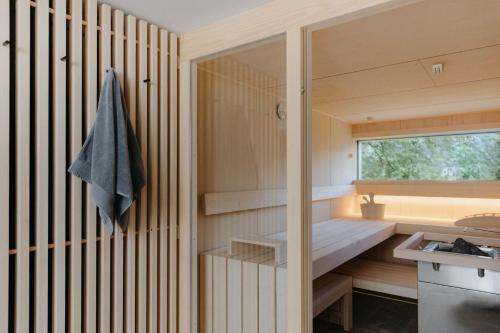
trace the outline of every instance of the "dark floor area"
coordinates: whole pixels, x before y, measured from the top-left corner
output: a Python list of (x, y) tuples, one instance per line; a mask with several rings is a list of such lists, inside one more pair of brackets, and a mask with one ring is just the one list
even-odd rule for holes
[[(414, 333), (418, 331), (417, 326), (417, 305), (383, 298), (375, 296), (357, 293), (353, 293), (353, 330), (349, 332), (358, 333)], [(331, 333), (344, 332), (342, 327), (329, 322), (323, 319), (316, 319), (314, 322), (314, 333)]]

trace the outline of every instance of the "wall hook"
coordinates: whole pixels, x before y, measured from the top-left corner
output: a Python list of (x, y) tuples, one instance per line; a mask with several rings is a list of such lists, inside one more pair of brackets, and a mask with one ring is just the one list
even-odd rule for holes
[(145, 83), (149, 83), (152, 81), (148, 78), (146, 79), (144, 79), (143, 82)]
[(10, 45), (10, 41), (9, 40), (5, 40), (2, 44), (2, 46), (6, 46)]
[(66, 61), (67, 60), (67, 56), (64, 56), (59, 59), (62, 61)]

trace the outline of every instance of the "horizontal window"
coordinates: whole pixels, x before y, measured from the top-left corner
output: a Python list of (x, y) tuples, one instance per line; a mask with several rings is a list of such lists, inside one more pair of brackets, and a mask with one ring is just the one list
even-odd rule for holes
[(432, 136), (389, 139), (365, 140), (358, 142), (359, 155), (359, 179), (372, 180), (445, 180), (449, 181), (466, 180), (500, 180), (500, 132), (482, 133)]

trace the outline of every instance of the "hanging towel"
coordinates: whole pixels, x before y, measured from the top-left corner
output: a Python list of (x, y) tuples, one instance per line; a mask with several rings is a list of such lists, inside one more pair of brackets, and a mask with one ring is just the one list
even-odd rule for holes
[(128, 216), (127, 211), (146, 181), (139, 146), (129, 120), (119, 81), (114, 69), (108, 69), (100, 96), (96, 118), (90, 133), (86, 139), (82, 148), (76, 159), (71, 165), (68, 171), (91, 185), (91, 196), (99, 211), (102, 222), (111, 235), (113, 231), (113, 219), (116, 218), (122, 230), (126, 229), (128, 222)]

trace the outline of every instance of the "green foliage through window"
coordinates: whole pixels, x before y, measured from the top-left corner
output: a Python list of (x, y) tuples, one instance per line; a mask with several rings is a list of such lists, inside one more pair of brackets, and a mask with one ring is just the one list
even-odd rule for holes
[(500, 132), (485, 133), (450, 135), (389, 139), (359, 141), (359, 178), (369, 180), (445, 180), (449, 181), (462, 180), (500, 180)]

